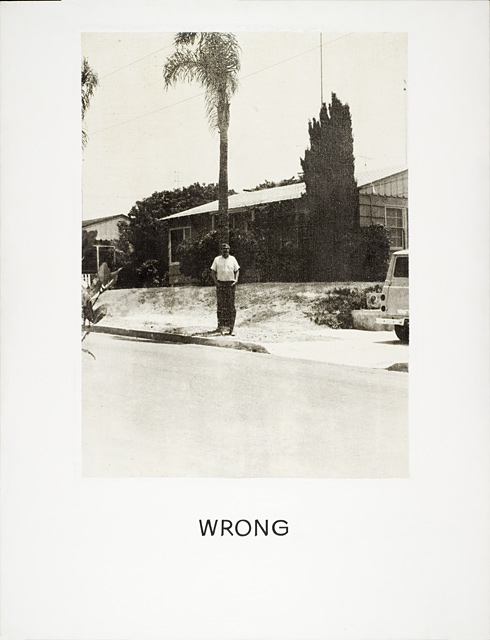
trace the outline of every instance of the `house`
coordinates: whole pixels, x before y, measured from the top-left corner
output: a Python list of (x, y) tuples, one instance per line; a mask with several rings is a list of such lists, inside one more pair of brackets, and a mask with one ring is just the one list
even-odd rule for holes
[[(291, 241), (300, 247), (304, 236), (304, 229), (308, 223), (308, 214), (305, 197), (306, 187), (303, 181), (298, 183), (256, 191), (247, 191), (229, 196), (228, 204), (230, 228), (240, 227), (246, 230), (260, 212), (274, 212), (274, 234), (279, 247)], [(387, 228), (390, 237), (391, 251), (408, 248), (408, 170), (405, 166), (361, 173), (356, 176), (359, 190), (360, 210), (360, 226), (379, 224)], [(186, 282), (186, 278), (181, 274), (177, 254), (178, 245), (184, 240), (193, 240), (217, 228), (218, 200), (163, 218), (168, 228), (169, 274), (169, 284), (178, 284)]]
[(110, 216), (102, 217), (90, 220), (86, 220), (82, 221), (82, 229), (88, 232), (93, 231), (97, 231), (97, 241), (116, 240), (119, 236), (118, 224), (121, 222), (129, 222), (129, 216), (124, 214), (117, 214)]
[[(230, 228), (240, 227), (246, 231), (259, 212), (267, 211), (267, 207), (274, 206), (274, 232), (279, 245), (283, 245), (290, 241), (298, 243), (298, 233), (301, 223), (306, 217), (306, 210), (305, 201), (302, 197), (305, 192), (305, 186), (303, 182), (294, 184), (255, 191), (247, 191), (229, 196), (228, 203)], [(186, 278), (181, 274), (177, 254), (177, 249), (182, 240), (193, 240), (217, 228), (218, 220), (218, 200), (169, 216), (163, 219), (168, 225), (169, 271), (169, 284), (178, 284), (186, 282)]]
[(117, 266), (116, 262), (116, 250), (114, 242), (119, 238), (119, 231), (118, 224), (121, 222), (129, 222), (129, 216), (122, 214), (82, 221), (82, 231), (97, 233), (94, 245), (85, 249), (82, 261), (82, 270), (84, 281), (89, 284), (93, 275), (96, 274), (101, 264), (106, 262), (112, 267)]
[(385, 170), (375, 170), (359, 174), (358, 181), (360, 208), (360, 226), (368, 226), (374, 224), (385, 226), (390, 238), (390, 248), (392, 252), (408, 248), (408, 171), (406, 167), (401, 167), (397, 169)]

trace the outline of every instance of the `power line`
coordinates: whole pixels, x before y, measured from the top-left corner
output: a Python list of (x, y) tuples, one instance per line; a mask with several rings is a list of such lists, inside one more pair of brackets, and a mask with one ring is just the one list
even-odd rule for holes
[(242, 77), (241, 79), (245, 79), (262, 72), (284, 63), (307, 54), (318, 50), (322, 46), (324, 47), (337, 41), (348, 36), (353, 35), (350, 33), (339, 37), (326, 43), (322, 45), (318, 45), (315, 47), (306, 51), (291, 57), (278, 62), (274, 64)]
[[(104, 79), (141, 61), (173, 46), (174, 46), (174, 43), (170, 43), (170, 44), (164, 47), (142, 57), (124, 66), (114, 70), (100, 77), (100, 79)], [(315, 48), (302, 53), (287, 59), (275, 64), (280, 64), (296, 57), (304, 55), (314, 50), (319, 47), (315, 47)], [(348, 36), (353, 34), (349, 33), (328, 42), (324, 45), (320, 44), (320, 48)], [(259, 71), (253, 73), (259, 73)], [(244, 76), (245, 78), (250, 76)], [(322, 37), (322, 34), (319, 35)]]
[(130, 123), (134, 121), (154, 114), (183, 103), (194, 99), (201, 96), (206, 95), (203, 91), (202, 93), (194, 95), (179, 101), (153, 111), (135, 117), (129, 120), (124, 121), (96, 131), (92, 132), (88, 132), (90, 136), (102, 132), (126, 124)]
[[(134, 121), (154, 114), (173, 107), (185, 102), (205, 95), (205, 91), (190, 97), (160, 108), (151, 112), (145, 113), (128, 120), (92, 132), (88, 132), (89, 135), (94, 135), (119, 126), (130, 123)], [(350, 33), (339, 37), (326, 43), (290, 57), (241, 77), (240, 80), (244, 80), (287, 62), (317, 50), (321, 47), (324, 47), (348, 36), (353, 35)]]
[(173, 46), (173, 43), (170, 44), (162, 48), (144, 56), (120, 68), (114, 70), (108, 73), (103, 76), (101, 76), (100, 80), (104, 79), (141, 61)]
[(323, 46), (322, 33), (320, 33), (320, 80), (321, 88), (320, 86), (321, 100), (321, 105), (323, 105)]

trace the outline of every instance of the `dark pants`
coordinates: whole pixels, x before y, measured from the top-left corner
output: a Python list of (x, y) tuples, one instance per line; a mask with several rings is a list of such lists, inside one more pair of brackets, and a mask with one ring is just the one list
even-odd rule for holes
[(217, 290), (217, 310), (218, 328), (228, 327), (229, 331), (233, 331), (236, 317), (235, 300), (235, 285), (232, 286), (231, 282), (218, 281)]

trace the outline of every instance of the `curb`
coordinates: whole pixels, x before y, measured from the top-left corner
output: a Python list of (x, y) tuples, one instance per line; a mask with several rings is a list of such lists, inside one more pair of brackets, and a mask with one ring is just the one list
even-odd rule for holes
[(394, 364), (386, 368), (387, 371), (394, 371), (407, 373), (409, 372), (408, 363), (394, 363)]
[(171, 343), (195, 344), (207, 346), (211, 346), (244, 350), (252, 352), (269, 354), (268, 350), (260, 344), (235, 340), (225, 340), (217, 338), (208, 338), (197, 336), (191, 336), (175, 333), (171, 333), (143, 330), (137, 330), (97, 325), (93, 325), (90, 329), (90, 333), (103, 333), (113, 335), (130, 337), (149, 340), (156, 342)]

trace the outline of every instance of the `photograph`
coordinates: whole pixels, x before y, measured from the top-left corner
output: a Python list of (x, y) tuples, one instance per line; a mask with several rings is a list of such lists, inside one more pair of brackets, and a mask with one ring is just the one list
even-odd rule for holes
[(408, 100), (408, 33), (305, 33), (275, 32), (82, 33), (81, 71), (83, 160), (82, 261), (83, 475), (90, 476), (293, 478), (392, 478), (409, 476), (408, 419), (409, 261)]

